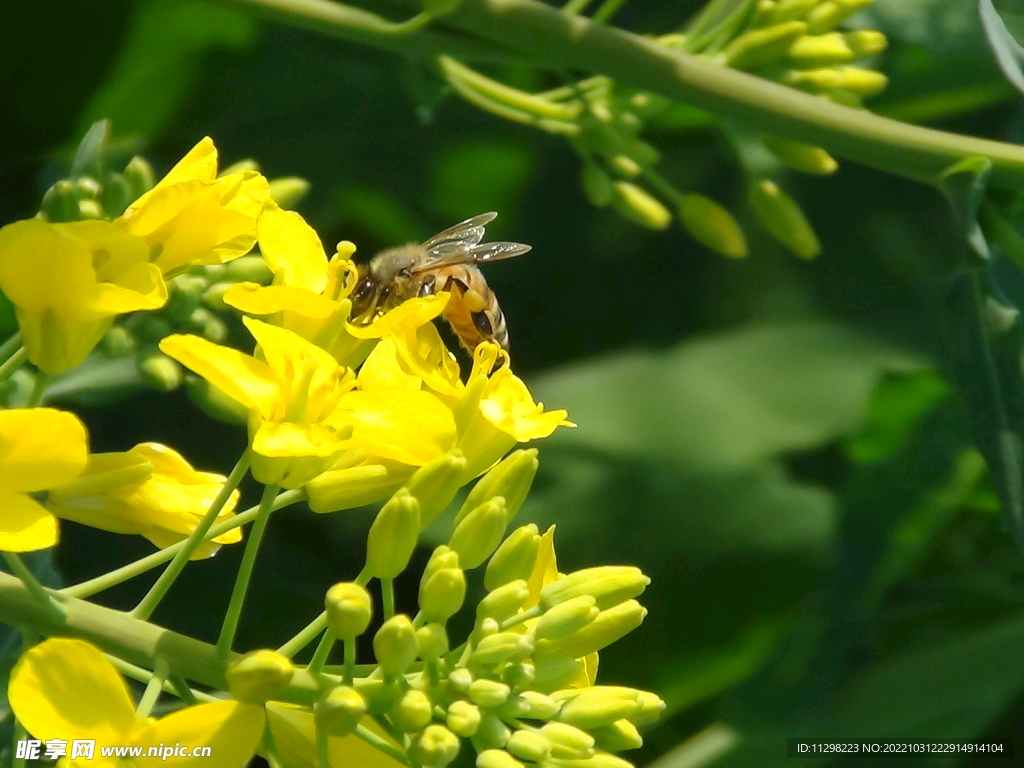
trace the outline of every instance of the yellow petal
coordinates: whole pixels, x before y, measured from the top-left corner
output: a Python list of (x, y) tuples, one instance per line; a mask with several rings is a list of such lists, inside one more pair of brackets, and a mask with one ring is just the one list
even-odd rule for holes
[(58, 525), (52, 514), (27, 495), (6, 489), (0, 489), (0, 507), (3, 511), (0, 521), (0, 551), (13, 552), (26, 552), (49, 548), (58, 542)]
[(75, 415), (48, 407), (0, 411), (0, 488), (31, 493), (49, 489), (71, 482), (84, 470), (87, 462), (87, 438), (85, 428)]
[(328, 280), (327, 257), (319, 238), (316, 233), (297, 212), (284, 210), (273, 204), (260, 214), (257, 233), (261, 254), (275, 276), (275, 284), (303, 288), (320, 295), (324, 291)]
[(120, 276), (134, 267), (148, 262), (149, 250), (144, 240), (107, 221), (92, 220), (57, 224), (52, 225), (56, 230), (76, 238), (83, 244), (90, 253), (92, 262), (98, 281), (120, 282)]
[(539, 600), (540, 590), (546, 585), (556, 580), (558, 576), (556, 556), (554, 548), (554, 535), (556, 526), (552, 524), (542, 536), (538, 556), (531, 574), (527, 581), (531, 596), (531, 606)]
[(461, 380), (459, 366), (455, 357), (446, 347), (434, 323), (427, 323), (411, 329), (408, 324), (398, 327), (393, 337), (398, 353), (403, 363), (410, 371), (421, 379), (427, 387), (445, 396), (458, 396), (465, 388)]
[(409, 372), (402, 364), (393, 338), (385, 338), (378, 343), (360, 368), (358, 378), (360, 388), (366, 391), (375, 392), (419, 391), (422, 387), (421, 377)]
[(0, 288), (13, 304), (30, 314), (41, 313), (50, 308), (64, 316), (78, 317), (89, 312), (82, 306), (82, 298), (91, 286), (96, 283), (96, 275), (89, 252), (79, 239), (41, 220), (33, 219), (11, 223), (0, 230)]
[(209, 755), (204, 757), (158, 756), (134, 758), (140, 766), (179, 766), (189, 764), (211, 768), (240, 768), (250, 760), (261, 740), (266, 720), (263, 707), (230, 701), (224, 701), (188, 707), (158, 720), (152, 728), (154, 742), (142, 746), (152, 746), (160, 743), (172, 748), (178, 744), (192, 748), (209, 747)]
[(243, 322), (258, 343), (270, 369), (283, 381), (289, 381), (301, 368), (301, 359), (305, 358), (315, 364), (316, 374), (312, 381), (313, 385), (333, 374), (340, 375), (340, 367), (329, 353), (292, 332), (249, 317), (244, 317)]
[(231, 286), (224, 294), (225, 303), (248, 314), (259, 315), (267, 315), (288, 311), (315, 318), (325, 319), (331, 316), (337, 309), (337, 304), (322, 296), (301, 288), (286, 286), (263, 286), (253, 283), (239, 283)]
[(44, 741), (53, 740), (95, 739), (98, 745), (124, 745), (136, 725), (135, 710), (125, 683), (112, 665), (96, 647), (77, 639), (51, 638), (31, 648), (19, 659), (12, 672), (9, 689), (9, 701), (14, 714), (33, 736)]
[(438, 317), (446, 306), (450, 296), (447, 292), (440, 292), (432, 296), (410, 299), (390, 310), (377, 320), (367, 326), (347, 324), (347, 331), (356, 338), (369, 339), (381, 338), (389, 334), (396, 333), (398, 328), (414, 329)]
[(346, 447), (349, 429), (339, 430), (330, 425), (317, 423), (307, 425), (284, 422), (275, 422), (263, 421), (253, 439), (252, 445), (254, 452), (267, 457), (301, 457), (305, 456), (328, 457), (340, 452)]
[(120, 284), (100, 283), (93, 286), (85, 295), (86, 305), (98, 315), (112, 315), (141, 310), (151, 310), (161, 308), (167, 301), (167, 288), (160, 271), (154, 264), (137, 264), (120, 275)]
[(354, 391), (345, 395), (342, 401), (343, 407), (353, 422), (352, 445), (372, 456), (378, 456), (401, 463), (422, 466), (455, 446), (456, 437), (455, 421), (450, 410), (434, 394), (424, 391), (381, 393)]
[(492, 391), (481, 400), (479, 407), (483, 416), (495, 426), (513, 437), (518, 443), (550, 436), (558, 426), (574, 426), (566, 420), (567, 412), (563, 410), (544, 412), (542, 404), (535, 404), (525, 384), (506, 369), (495, 374), (495, 385)]
[(216, 178), (218, 160), (216, 147), (210, 137), (204, 137), (150, 190), (141, 196), (129, 206), (122, 218), (130, 217), (138, 210), (148, 205), (153, 197), (158, 195), (169, 186), (176, 185), (188, 180), (211, 181)]
[[(284, 764), (292, 768), (317, 768), (313, 714), (309, 709), (279, 702), (270, 702), (266, 705), (268, 725)], [(403, 765), (354, 735), (344, 737), (330, 737), (328, 741), (329, 761), (331, 768), (399, 768)], [(390, 743), (395, 744), (368, 715), (360, 724)]]
[(278, 381), (267, 364), (237, 350), (215, 344), (197, 336), (176, 334), (164, 338), (159, 345), (163, 352), (192, 370), (222, 390), (229, 397), (251, 409), (255, 409), (264, 414), (269, 414), (278, 395)]

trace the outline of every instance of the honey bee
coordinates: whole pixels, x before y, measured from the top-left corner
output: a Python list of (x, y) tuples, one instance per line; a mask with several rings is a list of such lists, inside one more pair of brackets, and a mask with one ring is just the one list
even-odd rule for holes
[(357, 281), (352, 293), (352, 316), (357, 323), (367, 324), (386, 311), (411, 298), (428, 296), (441, 291), (449, 291), (451, 296), (442, 314), (470, 354), (483, 341), (494, 341), (507, 351), (509, 339), (505, 319), (494, 293), (488, 286), (477, 265), (514, 257), (530, 251), (532, 246), (513, 242), (482, 243), (486, 226), (497, 217), (497, 213), (489, 212), (472, 217), (441, 232), (419, 245), (412, 243), (385, 250), (377, 254), (365, 265), (360, 265)]

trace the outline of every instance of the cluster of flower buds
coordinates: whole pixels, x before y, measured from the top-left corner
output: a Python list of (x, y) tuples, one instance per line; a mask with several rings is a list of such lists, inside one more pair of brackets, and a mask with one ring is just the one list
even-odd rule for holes
[[(469, 740), (480, 768), (628, 768), (631, 764), (611, 753), (641, 747), (638, 727), (654, 720), (665, 706), (655, 694), (633, 688), (595, 685), (597, 653), (640, 625), (647, 612), (636, 600), (650, 581), (638, 568), (627, 566), (592, 567), (564, 575), (557, 573), (552, 530), (543, 535), (533, 523), (504, 534), (525, 498), (537, 469), (536, 450), (514, 451), (477, 482), (458, 511), (448, 543), (435, 549), (421, 576), (417, 615), (388, 615), (372, 637), (376, 670), (354, 677), (347, 665), (340, 680), (332, 676), (339, 668), (325, 667), (322, 677), (333, 679), (312, 709), (315, 730), (332, 738), (346, 737), (359, 729), (383, 724), (383, 737), (425, 768), (439, 768), (453, 762)], [(452, 500), (456, 487), (437, 466), (424, 468), (381, 509), (368, 535), (365, 576), (388, 581), (406, 569), (422, 527)], [(293, 672), (290, 662), (271, 651), (244, 656), (228, 673), (231, 694), (243, 701), (266, 701), (289, 685)], [(370, 630), (374, 610), (370, 593), (358, 582), (333, 585), (325, 599), (328, 632), (345, 643), (347, 660), (357, 638)], [(482, 567), (485, 595), (475, 607), (475, 619), (466, 641), (453, 648), (448, 635), (449, 621), (463, 610), (467, 595), (467, 573)]]

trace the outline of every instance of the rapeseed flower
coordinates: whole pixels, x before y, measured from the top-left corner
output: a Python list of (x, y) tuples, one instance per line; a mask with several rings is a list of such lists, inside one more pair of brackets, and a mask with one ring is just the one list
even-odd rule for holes
[(192, 265), (224, 263), (248, 253), (256, 242), (257, 219), (269, 199), (269, 182), (257, 171), (242, 171), (217, 177), (218, 155), (212, 140), (208, 136), (196, 144), (155, 186), (132, 203), (113, 224), (143, 239), (149, 248), (148, 260), (157, 266), (164, 275), (173, 275)]
[[(46, 501), (47, 510), (58, 517), (116, 533), (142, 535), (158, 547), (163, 548), (187, 538), (204, 516), (226, 480), (222, 475), (197, 471), (179, 454), (169, 447), (155, 443), (143, 443), (126, 452), (93, 454), (89, 458), (85, 471), (69, 484), (52, 489)], [(242, 539), (241, 530), (236, 528), (200, 546), (192, 559), (210, 557), (224, 544), (236, 543)], [(233, 491), (218, 516), (218, 523), (232, 516), (239, 497), (238, 491)]]
[(48, 408), (27, 408), (0, 412), (0, 510), (0, 550), (10, 552), (24, 552), (44, 549), (55, 545), (58, 539), (58, 524), (52, 514), (30, 495), (69, 483), (85, 469), (88, 455), (86, 430), (80, 421), (72, 414)]
[[(266, 724), (263, 707), (230, 701), (202, 704), (185, 708), (158, 719), (137, 717), (128, 688), (114, 667), (97, 648), (81, 640), (52, 637), (28, 650), (19, 660), (12, 671), (8, 693), (10, 706), (18, 720), (34, 737), (43, 741), (59, 740), (68, 742), (69, 758), (71, 742), (78, 740), (95, 740), (95, 749), (90, 758), (70, 759), (70, 766), (115, 767), (127, 758), (102, 755), (100, 748), (110, 746), (142, 746), (144, 755), (128, 759), (140, 766), (169, 766), (186, 764), (194, 761), (210, 768), (241, 768), (254, 754)], [(210, 755), (202, 758), (145, 756), (146, 748), (159, 744), (210, 747)]]
[(31, 219), (13, 223), (0, 229), (0, 288), (13, 304), (28, 360), (47, 374), (58, 374), (81, 363), (110, 327), (116, 315), (137, 310), (156, 310), (166, 302), (167, 291), (159, 269), (149, 262), (149, 251), (145, 241), (108, 222), (86, 221), (57, 224)]

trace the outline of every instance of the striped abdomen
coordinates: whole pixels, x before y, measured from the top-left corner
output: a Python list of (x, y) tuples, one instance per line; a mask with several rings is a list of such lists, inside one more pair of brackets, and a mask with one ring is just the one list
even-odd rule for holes
[(505, 319), (496, 297), (487, 284), (479, 269), (472, 265), (457, 265), (437, 270), (436, 290), (450, 291), (451, 297), (442, 315), (459, 337), (463, 346), (471, 353), (482, 341), (494, 341), (507, 351), (509, 339)]

